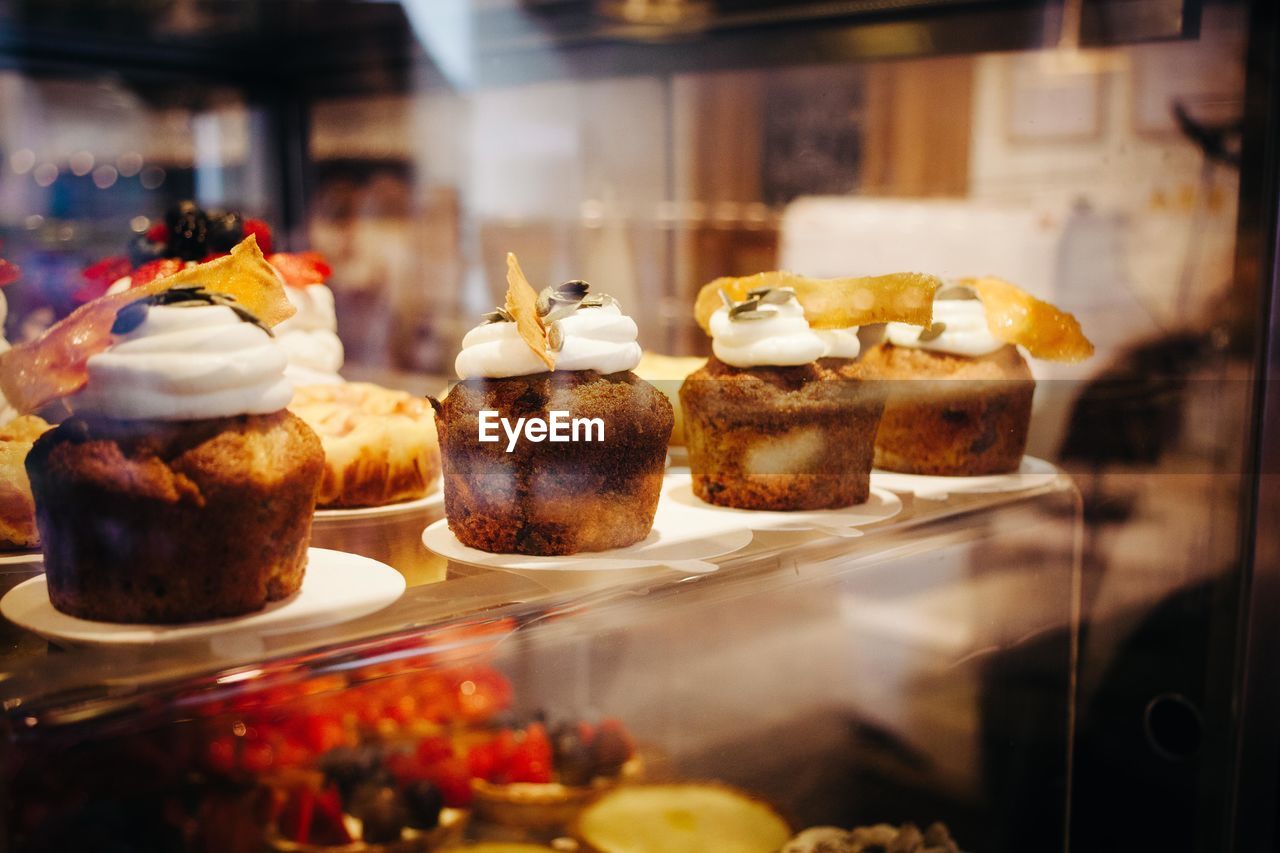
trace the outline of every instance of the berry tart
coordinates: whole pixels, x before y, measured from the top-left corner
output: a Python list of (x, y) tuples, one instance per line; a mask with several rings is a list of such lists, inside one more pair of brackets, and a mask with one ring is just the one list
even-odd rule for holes
[[(483, 324), (466, 333), (455, 366), (461, 379), (442, 401), (434, 401), (441, 444), (445, 508), (450, 530), (465, 545), (490, 552), (555, 555), (620, 548), (645, 539), (651, 529), (661, 487), (674, 412), (666, 396), (631, 372), (642, 356), (635, 324), (608, 295), (592, 294), (585, 282), (575, 281), (534, 293), (513, 255), (508, 255), (508, 288), (505, 306), (486, 316)], [(585, 425), (577, 440), (552, 440), (553, 413)], [(521, 439), (518, 424), (533, 422), (545, 428), (539, 437), (530, 426)], [(491, 440), (482, 440), (483, 418), (489, 418)], [(515, 438), (496, 437), (515, 424)]]
[(1003, 281), (989, 278), (968, 280), (939, 292), (930, 324), (889, 323), (885, 341), (870, 349), (862, 360), (870, 375), (885, 381), (891, 389), (875, 441), (875, 466), (883, 470), (922, 475), (973, 476), (1014, 472), (1019, 467), (1028, 440), (1035, 383), (1019, 345), (1035, 358), (1072, 362), (1088, 358), (1094, 351), (1075, 318)]
[(713, 357), (685, 380), (680, 392), (694, 493), (705, 502), (742, 509), (782, 511), (834, 509), (867, 501), (874, 439), (884, 402), (884, 390), (878, 383), (866, 382), (862, 367), (854, 361), (859, 351), (858, 325), (906, 318), (926, 321), (937, 280), (927, 275), (903, 274), (861, 279), (816, 280), (778, 271), (740, 279), (721, 279), (704, 286), (695, 308), (699, 324), (713, 337)]
[(467, 763), (473, 779), (473, 808), (477, 819), (509, 827), (534, 830), (565, 829), (585, 803), (598, 794), (623, 782), (637, 781), (643, 774), (643, 763), (623, 725), (615, 720), (606, 720), (595, 726), (582, 722), (558, 725), (549, 731), (543, 723), (532, 723), (523, 728), (509, 728), (474, 739), (466, 751)]
[(83, 284), (73, 297), (83, 303), (107, 293), (141, 287), (189, 266), (227, 254), (236, 245), (250, 235), (286, 285), (284, 293), (296, 311), (272, 330), (288, 359), (288, 377), (294, 385), (342, 382), (339, 372), (344, 360), (343, 346), (336, 333), (336, 317), (333, 293), (324, 283), (332, 270), (317, 252), (284, 253), (272, 251), (272, 231), (264, 221), (247, 217), (236, 211), (204, 209), (193, 201), (184, 201), (167, 211), (162, 221), (130, 240), (125, 255), (104, 258), (83, 271)]
[(88, 302), (31, 343), (17, 346), (0, 357), (0, 386), (19, 409), (29, 412), (60, 399), (73, 416), (36, 440), (25, 462), (33, 490), (50, 599), (55, 608), (74, 617), (111, 622), (181, 623), (250, 613), (297, 591), (305, 570), (313, 507), (324, 461), (320, 444), (312, 430), (285, 409), (293, 390), (284, 374), (286, 361), (269, 328), (292, 312), (277, 277), (250, 237), (225, 256), (135, 289)]

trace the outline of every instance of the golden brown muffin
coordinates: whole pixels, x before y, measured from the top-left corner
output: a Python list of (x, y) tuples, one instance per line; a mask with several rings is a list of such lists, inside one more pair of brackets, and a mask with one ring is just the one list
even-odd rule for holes
[(895, 345), (884, 341), (866, 352), (862, 361), (870, 377), (888, 381), (890, 391), (876, 439), (875, 466), (884, 470), (924, 475), (975, 476), (1016, 471), (1025, 450), (1030, 423), (1034, 381), (1026, 361), (1012, 344), (986, 356), (970, 357)]
[(35, 548), (39, 546), (39, 536), (35, 520), (35, 506), (25, 465), (25, 459), (35, 440), (49, 428), (49, 424), (39, 417), (28, 415), (16, 418), (0, 428), (0, 548)]
[(326, 466), (317, 501), (320, 507), (351, 507), (378, 506), (424, 497), (435, 485), (440, 473), (440, 454), (432, 410), (426, 400), (403, 392), (368, 383), (351, 383), (298, 386), (289, 408), (318, 434), (324, 449)]
[(294, 593), (302, 582), (316, 494), (324, 464), (320, 442), (311, 429), (292, 413), (279, 413), (182, 422), (69, 420), (37, 439), (27, 459), (42, 540), (50, 599), (56, 608), (75, 617), (111, 622), (180, 623), (249, 613)]
[[(667, 443), (673, 424), (672, 407), (663, 394), (630, 372), (602, 375), (592, 371), (559, 371), (504, 379), (475, 379), (459, 382), (437, 406), (437, 424), (442, 446), (445, 507), (450, 528), (463, 544), (486, 551), (538, 555), (562, 555), (623, 547), (644, 539), (651, 529), (662, 484)], [(535, 442), (522, 438), (509, 454), (505, 436), (496, 443), (479, 442), (479, 412), (491, 409), (514, 424), (519, 417), (547, 418), (550, 410), (568, 411), (570, 418), (601, 418), (604, 423), (604, 441)]]
[(669, 443), (671, 447), (682, 447), (686, 444), (682, 410), (679, 401), (679, 390), (686, 378), (705, 364), (705, 357), (678, 357), (645, 352), (634, 371), (639, 377), (649, 382), (664, 393), (672, 404), (675, 420)]
[(807, 510), (845, 507), (868, 500), (874, 437), (884, 401), (880, 385), (863, 381), (860, 365), (848, 359), (823, 359), (800, 366), (736, 368), (713, 358), (685, 381), (680, 393), (684, 414), (694, 493), (708, 503), (753, 510)]

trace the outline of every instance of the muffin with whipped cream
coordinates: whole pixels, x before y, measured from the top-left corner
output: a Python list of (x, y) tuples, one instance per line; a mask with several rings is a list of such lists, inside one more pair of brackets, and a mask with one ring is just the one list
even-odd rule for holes
[(652, 529), (674, 416), (666, 396), (631, 372), (641, 357), (636, 325), (610, 296), (590, 293), (586, 282), (571, 282), (535, 293), (509, 254), (507, 303), (465, 335), (455, 366), (461, 380), (435, 408), (441, 446), (445, 508), (450, 529), (463, 544), (486, 551), (538, 555), (561, 555), (623, 547), (644, 539)]
[(929, 321), (932, 296), (939, 283), (935, 277), (911, 273), (819, 280), (779, 270), (747, 277), (717, 279), (702, 288), (694, 308), (698, 323), (713, 339), (713, 354), (704, 367), (686, 378), (680, 392), (694, 493), (706, 502), (743, 509), (786, 511), (842, 508), (868, 500), (873, 441), (885, 397), (881, 385), (864, 381), (864, 370), (854, 360), (859, 353), (858, 326), (894, 320)]
[[(59, 368), (71, 417), (36, 441), (26, 461), (35, 499), (51, 603), (58, 609), (75, 617), (111, 622), (178, 623), (246, 614), (295, 593), (306, 567), (312, 513), (323, 467), (323, 453), (315, 433), (286, 409), (294, 390), (285, 375), (287, 358), (267, 325), (288, 314), (281, 285), (252, 242), (230, 257), (184, 271), (176, 280), (157, 282), (149, 293), (105, 297), (107, 304), (85, 306), (45, 334), (50, 337), (0, 359), (0, 373), (7, 391), (60, 340), (99, 341)], [(236, 300), (220, 287), (237, 278), (232, 288), (251, 293), (261, 287), (267, 297)], [(32, 402), (53, 392), (21, 394)], [(109, 318), (109, 331), (94, 327)]]
[[(1029, 433), (1035, 384), (1029, 365), (1017, 346), (1020, 342), (1041, 357), (1070, 361), (1086, 357), (1092, 350), (1073, 318), (999, 280), (985, 279), (951, 286), (936, 295), (931, 325), (887, 324), (885, 340), (868, 351), (862, 360), (870, 375), (890, 383), (890, 392), (876, 438), (875, 467), (885, 470), (922, 475), (975, 476), (1014, 472), (1020, 465)], [(1044, 341), (1044, 328), (1052, 329), (1053, 341)]]

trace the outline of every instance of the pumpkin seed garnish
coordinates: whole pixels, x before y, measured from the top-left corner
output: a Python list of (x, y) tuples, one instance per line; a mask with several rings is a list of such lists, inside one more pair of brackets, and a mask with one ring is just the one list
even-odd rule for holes
[(251, 323), (273, 337), (275, 333), (254, 314), (240, 305), (234, 297), (228, 294), (206, 291), (203, 285), (191, 284), (176, 286), (131, 302), (119, 309), (111, 329), (112, 334), (123, 335), (133, 331), (144, 322), (152, 306), (194, 307), (199, 306), (218, 305), (230, 308), (241, 321)]
[(564, 335), (562, 330), (558, 323), (550, 326), (547, 330), (547, 338), (548, 346), (552, 351), (557, 352), (561, 351), (564, 345)]
[(929, 327), (921, 331), (918, 337), (918, 342), (928, 342), (937, 339), (946, 329), (946, 324), (943, 322), (935, 322)]
[(537, 311), (544, 324), (548, 325), (573, 313), (581, 306), (588, 294), (589, 283), (579, 280), (572, 280), (556, 286), (544, 288), (539, 294), (536, 301)]
[(749, 291), (747, 299), (741, 302), (734, 302), (722, 288), (720, 294), (729, 312), (730, 320), (759, 320), (776, 316), (776, 310), (765, 309), (765, 306), (786, 304), (796, 297), (793, 290), (782, 288), (772, 288), (762, 287)]
[(497, 307), (494, 311), (483, 314), (481, 320), (483, 325), (504, 322), (515, 322), (514, 318), (504, 307)]

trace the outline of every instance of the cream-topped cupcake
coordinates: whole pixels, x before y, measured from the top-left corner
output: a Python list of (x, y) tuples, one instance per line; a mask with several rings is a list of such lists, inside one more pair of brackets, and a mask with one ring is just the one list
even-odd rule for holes
[[(240, 615), (297, 591), (305, 569), (313, 506), (324, 460), (318, 439), (304, 423), (284, 409), (294, 392), (285, 375), (287, 359), (266, 324), (240, 301), (200, 286), (200, 266), (176, 283), (157, 282), (153, 291), (129, 302), (110, 295), (116, 307), (88, 305), (46, 333), (54, 341), (100, 339), (92, 323), (113, 315), (109, 333), (83, 355), (83, 378), (65, 383), (79, 389), (64, 398), (74, 416), (37, 440), (27, 458), (51, 601), (59, 610), (81, 618), (117, 622), (171, 623)], [(278, 317), (284, 293), (253, 245), (207, 265), (209, 285), (228, 285), (244, 294), (266, 288), (256, 306)], [(9, 355), (39, 361), (42, 341)], [(0, 360), (6, 382), (22, 371)]]
[(927, 326), (898, 323), (887, 324), (885, 341), (868, 350), (863, 360), (870, 374), (892, 384), (876, 440), (875, 463), (878, 468), (912, 474), (970, 476), (1012, 472), (1018, 468), (1027, 444), (1035, 383), (1026, 360), (1018, 349), (1019, 342), (1042, 357), (1071, 361), (1086, 357), (1093, 350), (1073, 318), (997, 279), (980, 279), (949, 287), (938, 294), (933, 305), (933, 322)]
[(643, 539), (650, 532), (659, 494), (673, 418), (670, 402), (658, 391), (631, 372), (641, 357), (635, 324), (610, 297), (589, 293), (585, 282), (572, 282), (534, 294), (513, 256), (509, 256), (507, 303), (466, 335), (455, 365), (461, 380), (437, 406), (436, 419), (442, 449), (445, 507), (450, 529), (466, 545), (488, 551), (546, 555), (560, 555), (622, 547)]

